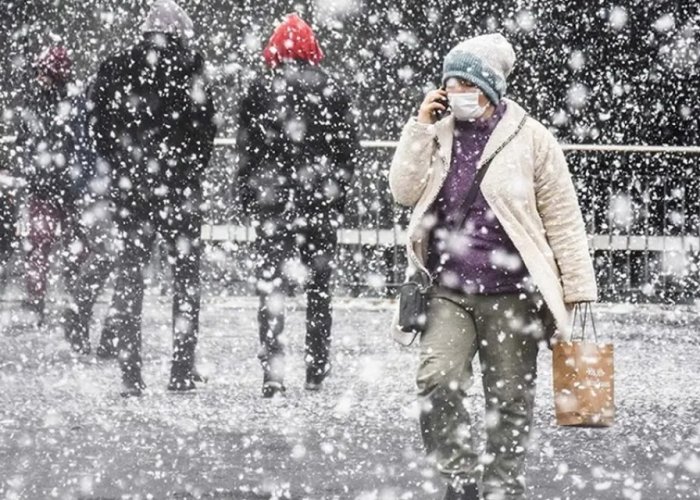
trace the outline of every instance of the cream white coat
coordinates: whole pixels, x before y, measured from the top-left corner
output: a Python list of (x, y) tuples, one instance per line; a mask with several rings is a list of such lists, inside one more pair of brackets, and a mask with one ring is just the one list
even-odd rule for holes
[[(552, 134), (536, 120), (528, 117), (522, 130), (494, 159), (484, 177), (481, 190), (487, 202), (517, 249), (554, 320), (551, 333), (561, 340), (569, 340), (571, 333), (571, 312), (573, 303), (597, 300), (597, 288), (583, 220), (572, 180), (562, 149)], [(412, 117), (405, 126), (393, 159), (389, 175), (390, 189), (397, 203), (414, 208), (408, 227), (407, 253), (411, 268), (425, 268), (428, 246), (429, 227), (425, 216), (434, 202), (447, 176), (451, 163), (453, 141), (454, 119), (450, 116), (432, 125), (422, 124)], [(517, 103), (506, 99), (507, 109), (488, 141), (481, 160), (489, 158), (515, 131), (526, 113)], [(395, 317), (393, 326), (394, 338), (402, 344), (411, 343), (413, 335), (399, 331)]]

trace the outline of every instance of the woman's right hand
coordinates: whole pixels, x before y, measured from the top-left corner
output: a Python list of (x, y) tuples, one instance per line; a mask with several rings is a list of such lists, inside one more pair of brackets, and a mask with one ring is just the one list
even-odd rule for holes
[(425, 98), (419, 109), (417, 120), (419, 123), (432, 124), (436, 122), (435, 111), (442, 111), (446, 110), (447, 92), (441, 88), (428, 93)]

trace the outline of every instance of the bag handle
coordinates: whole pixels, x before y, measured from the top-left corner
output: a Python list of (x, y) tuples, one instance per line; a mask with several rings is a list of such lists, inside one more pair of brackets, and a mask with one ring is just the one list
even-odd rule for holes
[[(598, 344), (598, 336), (593, 311), (593, 305), (589, 302), (575, 304), (573, 316), (573, 328), (575, 331), (576, 325), (576, 321), (580, 309), (583, 309), (583, 313), (580, 315), (579, 320), (581, 327), (581, 340), (584, 341), (586, 337), (586, 327), (588, 318), (590, 315), (591, 327), (593, 332), (594, 342)], [(575, 337), (572, 334), (572, 339)]]
[(478, 169), (474, 180), (466, 196), (464, 201), (460, 207), (458, 216), (453, 227), (456, 229), (461, 229), (465, 222), (472, 206), (476, 200), (480, 189), (481, 184), (490, 165), (497, 155), (514, 139), (524, 126), (528, 117), (526, 114), (521, 120), (516, 129), (481, 165)]

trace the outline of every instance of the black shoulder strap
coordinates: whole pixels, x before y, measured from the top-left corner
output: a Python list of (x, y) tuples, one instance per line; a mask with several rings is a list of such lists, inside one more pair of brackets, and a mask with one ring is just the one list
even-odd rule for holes
[(520, 122), (517, 128), (481, 165), (477, 172), (472, 185), (464, 200), (454, 221), (453, 228), (461, 228), (465, 222), (469, 212), (478, 195), (482, 181), (490, 165), (494, 159), (517, 135), (522, 129), (527, 119), (527, 115), (525, 115)]

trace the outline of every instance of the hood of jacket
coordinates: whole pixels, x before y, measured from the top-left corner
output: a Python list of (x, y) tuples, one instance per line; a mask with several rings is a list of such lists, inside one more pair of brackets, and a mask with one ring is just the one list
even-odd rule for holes
[(176, 3), (172, 0), (156, 0), (152, 5), (144, 23), (141, 28), (143, 33), (150, 33), (154, 32), (175, 35), (181, 38), (192, 38), (194, 35), (194, 26), (192, 20), (185, 11)]
[(313, 64), (318, 64), (325, 58), (324, 53), (311, 27), (296, 14), (290, 14), (285, 19), (274, 31), (263, 53), (264, 59), (268, 66), (274, 68), (287, 61), (302, 61)]

